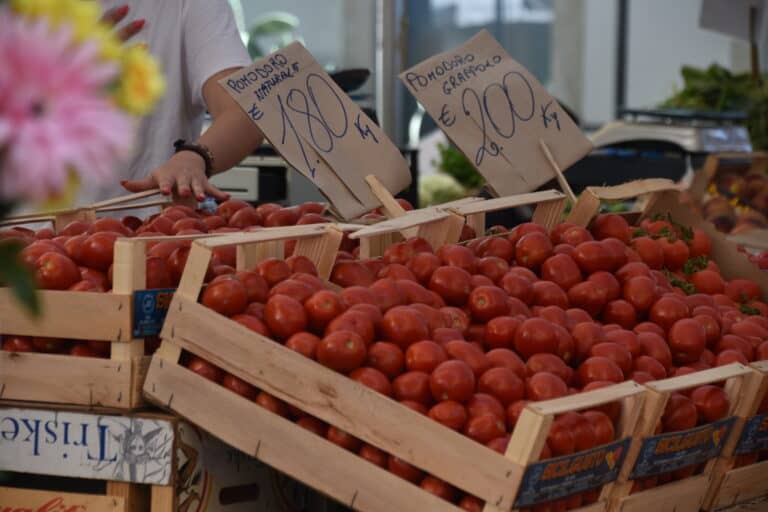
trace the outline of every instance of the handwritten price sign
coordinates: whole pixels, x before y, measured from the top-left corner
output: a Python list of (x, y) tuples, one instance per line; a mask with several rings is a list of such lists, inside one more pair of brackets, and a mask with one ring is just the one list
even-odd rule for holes
[(410, 182), (410, 171), (399, 150), (386, 136), (334, 82), (300, 43), (294, 43), (223, 79), (219, 82), (237, 102), (275, 148), (291, 165), (316, 184), (321, 191), (332, 203), (341, 216), (347, 219), (356, 217), (380, 205), (364, 179), (367, 174), (375, 174), (388, 190), (394, 194), (406, 188)]
[(540, 140), (546, 144), (560, 168), (565, 169), (590, 152), (592, 145), (560, 106), (525, 68), (511, 58), (501, 46), (487, 31), (483, 30), (459, 48), (435, 56), (402, 73), (400, 78), (453, 142), (476, 166), (497, 194), (506, 195), (531, 191), (554, 177), (554, 173), (540, 145)]

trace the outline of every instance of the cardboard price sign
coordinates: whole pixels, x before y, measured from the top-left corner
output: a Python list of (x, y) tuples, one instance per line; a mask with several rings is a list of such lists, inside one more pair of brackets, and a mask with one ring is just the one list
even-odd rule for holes
[(300, 43), (292, 44), (219, 81), (287, 162), (312, 181), (331, 202), (340, 215), (346, 219), (354, 218), (380, 205), (365, 181), (365, 175), (374, 174), (393, 195), (410, 185), (410, 172), (406, 162), (397, 148), (387, 137), (334, 82)]
[(402, 73), (399, 78), (436, 121), (438, 125), (477, 168), (498, 195), (508, 195), (529, 192), (556, 176), (539, 142), (546, 144), (560, 168), (565, 169), (590, 152), (593, 146), (561, 107), (526, 69), (510, 57), (503, 47), (484, 29), (459, 48), (435, 56)]

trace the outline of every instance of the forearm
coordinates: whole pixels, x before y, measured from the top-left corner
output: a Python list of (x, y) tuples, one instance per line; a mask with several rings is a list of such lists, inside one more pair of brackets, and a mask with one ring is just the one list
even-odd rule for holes
[(263, 142), (263, 136), (259, 129), (252, 123), (236, 103), (232, 100), (232, 104), (214, 116), (212, 124), (199, 139), (199, 143), (208, 147), (214, 158), (213, 173), (223, 172), (240, 163), (245, 157), (253, 152)]

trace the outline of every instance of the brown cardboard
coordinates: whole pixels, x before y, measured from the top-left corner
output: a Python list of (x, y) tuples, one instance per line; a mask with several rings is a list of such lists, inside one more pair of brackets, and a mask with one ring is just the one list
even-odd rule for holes
[(375, 174), (391, 193), (396, 194), (410, 184), (410, 172), (406, 162), (397, 148), (387, 137), (333, 81), (301, 44), (296, 42), (219, 81), (282, 156), (301, 173), (316, 184), (344, 219), (351, 219), (381, 205), (365, 182), (365, 175)]
[(479, 170), (496, 193), (501, 196), (529, 192), (556, 176), (548, 161), (540, 143), (546, 144), (560, 168), (564, 170), (590, 152), (592, 144), (538, 81), (522, 66), (511, 58), (496, 40), (486, 30), (482, 30), (463, 45), (453, 50), (439, 54), (403, 72), (400, 77), (408, 89), (433, 117), (438, 125)]

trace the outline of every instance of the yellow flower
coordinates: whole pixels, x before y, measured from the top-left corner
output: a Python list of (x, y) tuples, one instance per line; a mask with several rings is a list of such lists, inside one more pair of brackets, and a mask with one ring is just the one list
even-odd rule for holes
[(135, 45), (124, 49), (121, 58), (121, 77), (116, 92), (116, 99), (119, 106), (130, 113), (141, 115), (148, 113), (165, 90), (165, 82), (157, 62), (142, 46)]
[(67, 181), (59, 192), (55, 195), (51, 197), (41, 205), (41, 211), (47, 211), (58, 210), (70, 208), (75, 202), (80, 186), (80, 180), (78, 175), (74, 170), (70, 170)]

